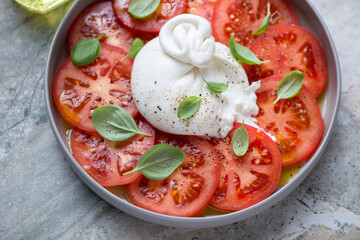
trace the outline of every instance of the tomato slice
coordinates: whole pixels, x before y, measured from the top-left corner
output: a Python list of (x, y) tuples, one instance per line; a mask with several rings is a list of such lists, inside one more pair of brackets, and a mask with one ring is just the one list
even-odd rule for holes
[(324, 124), (318, 104), (316, 100), (304, 85), (299, 93), (293, 98), (281, 100), (273, 105), (277, 95), (277, 87), (281, 79), (280, 77), (271, 77), (261, 80), (261, 86), (257, 91), (257, 103), (259, 107), (259, 113), (256, 117), (259, 126), (267, 131), (277, 138), (276, 140), (282, 155), (282, 166), (287, 167), (306, 160), (316, 149), (321, 139), (324, 129)]
[(234, 154), (232, 144), (232, 137), (235, 131), (243, 125), (235, 122), (234, 127), (225, 139), (212, 139), (212, 143), (219, 157), (220, 163), (220, 181), (213, 200), (209, 205), (226, 210), (240, 210), (251, 206), (261, 201), (269, 196), (275, 189), (279, 181), (281, 173), (281, 154), (275, 142), (263, 132), (253, 127), (246, 125), (245, 126), (249, 136), (249, 148), (245, 155), (240, 157)]
[(122, 107), (134, 116), (138, 113), (131, 93), (130, 80), (132, 65), (133, 60), (128, 58), (122, 61), (120, 61), (127, 53), (121, 49), (110, 45), (102, 44), (102, 48), (100, 56), (92, 63), (84, 67), (78, 68), (73, 65), (70, 58), (63, 63), (58, 70), (55, 76), (53, 84), (53, 98), (60, 112), (69, 123), (86, 131), (92, 132), (96, 131), (92, 123), (91, 117), (94, 109), (101, 106), (110, 105), (117, 105)]
[(187, 0), (186, 3), (186, 8), (185, 13), (187, 13), (197, 15), (202, 17), (206, 19), (211, 22), (212, 17), (213, 13), (214, 5), (211, 4), (210, 1), (206, 0)]
[(134, 38), (133, 34), (129, 31), (121, 26), (113, 10), (112, 3), (108, 1), (101, 1), (91, 5), (80, 13), (72, 24), (72, 25), (69, 31), (69, 36), (68, 40), (69, 46), (69, 51), (71, 52), (74, 46), (80, 41), (87, 38), (96, 38), (102, 34), (106, 34), (100, 41), (111, 45), (116, 46), (128, 51), (132, 42)]
[(123, 176), (123, 174), (135, 168), (142, 154), (154, 144), (155, 136), (155, 129), (145, 120), (141, 118), (135, 118), (140, 131), (151, 134), (152, 137), (137, 135), (125, 141), (119, 142), (112, 142), (102, 137), (96, 133), (91, 134), (77, 128), (72, 129), (71, 144), (72, 154), (76, 160), (89, 175), (102, 186), (111, 186), (128, 184), (139, 178), (141, 174), (137, 172)]
[(156, 181), (143, 177), (126, 186), (128, 195), (132, 202), (138, 206), (152, 211), (168, 215), (179, 216), (193, 216), (197, 214), (206, 207), (209, 202), (213, 197), (216, 189), (219, 178), (219, 173), (218, 158), (214, 150), (207, 140), (193, 136), (180, 136), (170, 135), (163, 133), (157, 133), (158, 143), (165, 144), (170, 144), (182, 150), (185, 154), (186, 158), (185, 162), (168, 177), (164, 180)]
[(327, 81), (327, 75), (325, 57), (323, 49), (320, 43), (315, 36), (308, 31), (301, 27), (296, 25), (279, 25), (270, 29), (253, 43), (250, 48), (261, 60), (270, 60), (269, 62), (261, 65), (244, 65), (250, 82), (256, 81), (262, 78), (273, 76), (284, 76), (291, 71), (296, 70), (301, 70), (305, 76), (305, 85), (311, 92), (315, 98), (323, 91)]
[(287, 23), (290, 24), (298, 24), (298, 21), (295, 12), (287, 0), (218, 0), (215, 6), (212, 23), (212, 29), (215, 40), (224, 44), (227, 45), (231, 36), (234, 35), (235, 41), (245, 46), (246, 46), (253, 42), (257, 36), (252, 35), (252, 33), (260, 28), (263, 19), (267, 13), (267, 2), (269, 2), (271, 14), (270, 21), (270, 26)]
[(186, 4), (186, 0), (161, 0), (160, 4), (158, 8), (154, 13), (147, 17), (142, 19), (132, 17), (128, 10), (130, 0), (114, 0), (113, 3), (114, 10), (116, 15), (123, 26), (131, 30), (131, 31), (143, 34), (158, 34), (161, 28), (169, 19), (185, 12)]

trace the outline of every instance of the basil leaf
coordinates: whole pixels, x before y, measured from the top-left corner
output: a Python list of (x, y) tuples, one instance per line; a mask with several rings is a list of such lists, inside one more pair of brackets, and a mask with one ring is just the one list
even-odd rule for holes
[(85, 39), (77, 43), (74, 47), (71, 53), (71, 58), (73, 65), (79, 67), (87, 65), (93, 62), (100, 54), (101, 50), (101, 46), (99, 40), (100, 39), (105, 35), (103, 34), (98, 37), (99, 38), (91, 39)]
[(264, 33), (267, 29), (269, 25), (270, 21), (270, 14), (271, 16), (270, 7), (270, 3), (268, 3), (267, 6), (267, 14), (262, 21), (262, 24), (260, 28), (256, 31), (251, 34), (256, 35), (258, 35)]
[(118, 106), (114, 105), (109, 105), (107, 106), (99, 107), (94, 110), (92, 116), (92, 121), (95, 128), (100, 135), (109, 140), (114, 141), (122, 141), (139, 134), (139, 135), (152, 136), (152, 135), (140, 131), (137, 126), (136, 123), (130, 114), (124, 109)]
[(208, 82), (203, 78), (205, 77), (202, 77), (203, 81), (207, 84), (210, 90), (215, 93), (221, 93), (227, 90), (229, 86), (227, 84), (216, 82)]
[(303, 84), (304, 76), (303, 72), (299, 71), (298, 69), (287, 74), (280, 82), (278, 86), (277, 94), (278, 94), (277, 98), (274, 102), (274, 104), (280, 101), (278, 100), (291, 98), (296, 96), (301, 89)]
[(128, 10), (128, 11), (133, 17), (138, 18), (144, 18), (155, 12), (158, 7), (159, 7), (160, 1), (161, 0), (131, 0)]
[(238, 156), (243, 156), (247, 152), (249, 145), (249, 138), (248, 133), (244, 126), (244, 121), (242, 121), (242, 126), (235, 131), (232, 138), (233, 146), (234, 153)]
[(252, 51), (245, 47), (239, 44), (234, 40), (234, 36), (231, 36), (230, 40), (229, 41), (229, 47), (231, 52), (235, 59), (239, 60), (244, 63), (251, 65), (256, 65), (254, 64), (260, 65), (267, 62), (269, 61), (262, 61), (257, 58), (257, 57)]
[(122, 58), (121, 61), (124, 60), (124, 59), (129, 57), (130, 58), (135, 58), (138, 53), (142, 48), (144, 45), (143, 41), (139, 38), (135, 38), (132, 43), (129, 51), (127, 55)]
[(207, 97), (207, 96), (202, 97), (190, 96), (181, 102), (178, 108), (177, 112), (177, 116), (181, 119), (185, 119), (189, 118), (198, 112), (199, 108), (200, 108), (201, 100)]
[(162, 180), (168, 177), (177, 168), (184, 162), (185, 158), (185, 154), (179, 149), (173, 146), (165, 144), (158, 144), (160, 145), (155, 145), (150, 148), (141, 156), (135, 169), (125, 173), (122, 175), (126, 175), (134, 172), (138, 172), (142, 174), (148, 178), (155, 180)]

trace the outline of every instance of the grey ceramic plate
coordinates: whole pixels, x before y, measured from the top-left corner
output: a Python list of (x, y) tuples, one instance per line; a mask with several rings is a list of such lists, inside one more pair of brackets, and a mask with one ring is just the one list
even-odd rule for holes
[(200, 217), (187, 218), (183, 217), (176, 217), (159, 214), (142, 209), (115, 195), (95, 182), (78, 164), (71, 154), (67, 142), (65, 133), (66, 129), (64, 122), (53, 101), (51, 91), (53, 78), (57, 70), (64, 60), (69, 57), (67, 41), (67, 33), (72, 22), (81, 11), (96, 0), (78, 0), (73, 6), (61, 23), (51, 45), (50, 51), (46, 68), (45, 88), (47, 109), (51, 125), (55, 135), (60, 145), (67, 157), (69, 163), (81, 179), (97, 194), (105, 200), (117, 208), (134, 216), (150, 222), (169, 226), (197, 228), (218, 226), (228, 224), (248, 218), (263, 211), (281, 200), (294, 190), (304, 179), (314, 167), (325, 149), (330, 138), (335, 119), (338, 109), (341, 90), (341, 81), (340, 68), (336, 50), (330, 35), (323, 21), (316, 10), (308, 1), (302, 0), (289, 0), (295, 10), (299, 19), (299, 24), (303, 27), (309, 30), (317, 36), (325, 50), (328, 74), (328, 83), (325, 90), (326, 92), (322, 108), (325, 125), (325, 131), (321, 142), (315, 153), (307, 160), (299, 172), (284, 186), (279, 189), (266, 199), (261, 202), (246, 209), (228, 214)]

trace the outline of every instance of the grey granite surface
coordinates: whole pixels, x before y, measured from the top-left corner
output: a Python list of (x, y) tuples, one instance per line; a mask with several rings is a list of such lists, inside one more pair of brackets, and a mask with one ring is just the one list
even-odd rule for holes
[(360, 239), (360, 97), (360, 49), (359, 45), (360, 33), (360, 0), (311, 0), (324, 19), (333, 37), (340, 57), (343, 79), (342, 101), (334, 132), (326, 151), (315, 168), (301, 185), (292, 193), (282, 201), (264, 212), (247, 220), (221, 227), (204, 229), (181, 229), (152, 224), (132, 217), (113, 207), (93, 193), (74, 173), (57, 143), (48, 122), (44, 96), (44, 71), (49, 48), (56, 29), (70, 4), (46, 15), (40, 15), (29, 13), (11, 0), (0, 0), (0, 176), (0, 239), (194, 239)]

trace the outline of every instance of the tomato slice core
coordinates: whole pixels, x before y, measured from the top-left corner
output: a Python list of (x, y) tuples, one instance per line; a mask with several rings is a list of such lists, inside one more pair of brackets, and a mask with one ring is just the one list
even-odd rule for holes
[(273, 76), (283, 77), (288, 73), (294, 70), (299, 70), (303, 72), (305, 76), (304, 84), (311, 92), (315, 98), (323, 91), (327, 81), (327, 75), (325, 57), (323, 49), (316, 37), (302, 27), (294, 25), (287, 25), (279, 25), (270, 29), (253, 43), (249, 48), (262, 60), (270, 60), (269, 62), (259, 65), (244, 65), (250, 82), (257, 81), (263, 78)]
[(306, 160), (316, 149), (321, 139), (324, 129), (324, 124), (318, 104), (316, 100), (304, 85), (299, 93), (293, 98), (281, 100), (273, 105), (277, 95), (277, 87), (282, 78), (276, 77), (271, 77), (262, 80), (261, 86), (257, 91), (257, 103), (259, 107), (259, 113), (256, 117), (259, 126), (267, 131), (276, 137), (276, 141), (282, 154), (282, 164), (284, 168)]
[(91, 119), (92, 113), (95, 108), (107, 105), (117, 105), (127, 110), (131, 115), (135, 116), (138, 112), (131, 94), (130, 79), (133, 60), (128, 58), (120, 62), (121, 58), (126, 55), (125, 51), (119, 48), (104, 44), (102, 44), (102, 50), (100, 56), (92, 63), (86, 66), (79, 68), (73, 65), (70, 58), (64, 62), (56, 73), (53, 84), (53, 98), (60, 112), (67, 121), (73, 125), (78, 127), (86, 131), (92, 132), (96, 132)]
[(87, 38), (95, 38), (103, 34), (104, 34), (100, 41), (107, 44), (119, 47), (127, 51), (130, 49), (130, 46), (134, 38), (133, 33), (122, 27), (117, 19), (113, 10), (112, 3), (108, 1), (102, 1), (91, 5), (81, 12), (78, 16), (74, 21), (69, 31), (69, 36), (68, 40), (69, 46), (69, 51), (71, 52), (74, 46), (80, 41)]
[(216, 193), (214, 198), (210, 205), (225, 210), (241, 210), (257, 203), (269, 196), (275, 189), (279, 182), (281, 171), (281, 155), (277, 146), (270, 137), (263, 132), (253, 127), (246, 125), (245, 126), (249, 136), (249, 147), (247, 152), (244, 156), (240, 157), (233, 152), (232, 141), (232, 137), (235, 131), (242, 126), (240, 123), (234, 123), (234, 128), (225, 139), (212, 139), (212, 143), (219, 157), (220, 163), (220, 179)]
[(270, 21), (270, 26), (274, 26), (280, 24), (299, 24), (295, 13), (291, 6), (287, 0), (231, 0), (218, 0), (215, 6), (212, 23), (213, 34), (216, 40), (228, 46), (228, 41), (233, 34), (235, 41), (245, 46), (250, 44), (258, 37), (251, 33), (254, 32), (260, 28), (263, 19), (267, 13), (267, 2), (269, 2), (271, 14)]
[(102, 137), (96, 133), (92, 134), (76, 128), (72, 129), (71, 144), (72, 154), (76, 160), (89, 175), (102, 186), (111, 186), (128, 184), (139, 178), (141, 174), (136, 172), (128, 175), (123, 176), (123, 174), (135, 168), (142, 154), (154, 144), (155, 136), (155, 130), (147, 121), (139, 117), (135, 119), (140, 131), (151, 134), (152, 137), (137, 135), (125, 141), (119, 142), (112, 142)]
[(126, 186), (128, 195), (132, 202), (138, 206), (152, 211), (168, 215), (179, 216), (193, 216), (197, 214), (206, 207), (209, 202), (213, 197), (215, 192), (219, 177), (219, 172), (218, 159), (214, 150), (207, 140), (193, 136), (178, 136), (161, 133), (157, 133), (157, 143), (165, 144), (169, 144), (179, 148), (185, 153), (186, 159), (182, 165), (178, 168), (167, 178), (163, 180), (157, 181), (142, 177), (136, 181)]
[(206, 0), (187, 0), (186, 3), (186, 8), (185, 13), (197, 15), (206, 19), (211, 22), (212, 17), (213, 13), (214, 6), (210, 1)]
[(160, 4), (158, 8), (154, 13), (147, 17), (142, 19), (135, 18), (127, 11), (131, 0), (114, 0), (113, 3), (114, 10), (117, 17), (123, 26), (129, 29), (133, 32), (144, 34), (151, 34), (155, 35), (158, 34), (161, 28), (169, 19), (185, 12), (186, 4), (186, 0), (161, 0)]

